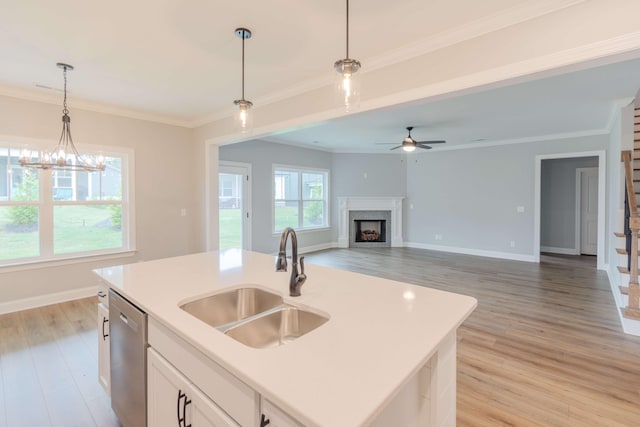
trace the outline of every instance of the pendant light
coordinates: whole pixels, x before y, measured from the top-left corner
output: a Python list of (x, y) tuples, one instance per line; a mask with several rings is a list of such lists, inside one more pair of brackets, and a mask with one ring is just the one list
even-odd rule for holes
[(56, 65), (63, 70), (64, 84), (64, 93), (62, 123), (62, 132), (58, 143), (54, 150), (49, 152), (43, 151), (35, 153), (27, 149), (23, 150), (18, 161), (22, 167), (70, 171), (80, 171), (89, 172), (104, 171), (106, 166), (105, 161), (103, 156), (85, 156), (80, 154), (76, 148), (71, 137), (69, 112), (67, 104), (67, 71), (74, 70), (73, 66), (63, 63), (57, 63)]
[(334, 68), (338, 73), (336, 78), (335, 89), (336, 96), (341, 104), (345, 107), (346, 111), (351, 111), (359, 106), (360, 98), (360, 94), (359, 79), (356, 74), (361, 67), (361, 63), (354, 59), (349, 58), (349, 0), (346, 0), (346, 58), (339, 60), (334, 63)]
[(244, 79), (245, 73), (245, 40), (250, 39), (252, 35), (251, 31), (245, 28), (237, 28), (234, 34), (242, 40), (242, 98), (233, 102), (238, 107), (234, 115), (234, 122), (237, 130), (242, 133), (250, 132), (252, 128), (252, 115), (249, 110), (253, 106), (252, 102), (245, 99), (244, 89), (245, 85)]

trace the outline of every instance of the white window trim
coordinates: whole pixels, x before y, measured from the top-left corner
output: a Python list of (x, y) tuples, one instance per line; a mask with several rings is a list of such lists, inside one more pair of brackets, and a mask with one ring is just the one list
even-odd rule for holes
[[(74, 144), (80, 152), (94, 153), (98, 152), (106, 156), (126, 156), (127, 184), (122, 187), (122, 202), (123, 246), (118, 248), (53, 255), (53, 248), (40, 248), (51, 256), (26, 257), (0, 261), (0, 273), (36, 268), (36, 266), (45, 267), (83, 262), (90, 260), (110, 259), (115, 257), (130, 256), (136, 253), (135, 188), (135, 154), (133, 149), (125, 147), (81, 144)], [(21, 149), (27, 147), (31, 149), (48, 149), (54, 147), (57, 141), (12, 136), (8, 135), (0, 135), (0, 144), (9, 148)], [(52, 174), (44, 180), (44, 188), (40, 193), (40, 197), (51, 197)], [(39, 239), (47, 246), (53, 245), (53, 236)], [(52, 199), (52, 206), (77, 204), (70, 201), (57, 204)], [(97, 201), (97, 204), (108, 204), (107, 201)], [(41, 199), (34, 203), (41, 207)], [(78, 202), (78, 204), (90, 204), (90, 202)], [(53, 233), (53, 227), (45, 233)], [(3, 202), (3, 207), (11, 204)], [(39, 175), (40, 186), (43, 180)]]
[[(304, 173), (322, 173), (326, 175), (326, 201), (325, 224), (315, 227), (302, 227), (296, 228), (296, 233), (298, 234), (310, 232), (325, 231), (331, 229), (330, 218), (331, 207), (330, 206), (330, 170), (321, 168), (304, 167), (292, 165), (278, 164), (272, 164), (271, 181), (271, 187), (272, 191), (271, 198), (271, 225), (272, 235), (276, 236), (280, 235), (282, 231), (277, 231), (275, 227), (275, 187), (274, 178), (276, 170), (280, 170)], [(303, 215), (302, 199), (300, 198), (296, 200), (301, 203), (299, 215)], [(301, 196), (302, 187), (298, 189), (299, 196)], [(301, 175), (299, 179), (301, 180)]]

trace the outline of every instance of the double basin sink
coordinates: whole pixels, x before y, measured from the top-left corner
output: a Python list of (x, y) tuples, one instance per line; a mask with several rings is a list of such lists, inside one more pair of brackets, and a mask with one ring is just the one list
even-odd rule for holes
[(266, 348), (280, 346), (296, 339), (312, 331), (328, 321), (327, 317), (314, 312), (287, 304), (280, 295), (254, 287), (243, 287), (204, 297), (180, 305), (181, 309), (224, 333), (237, 341), (254, 348)]

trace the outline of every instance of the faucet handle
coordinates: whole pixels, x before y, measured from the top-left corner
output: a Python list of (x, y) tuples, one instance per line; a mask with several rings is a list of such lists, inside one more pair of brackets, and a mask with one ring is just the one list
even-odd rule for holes
[(304, 256), (303, 256), (299, 258), (300, 270), (300, 274), (303, 275), (304, 275)]

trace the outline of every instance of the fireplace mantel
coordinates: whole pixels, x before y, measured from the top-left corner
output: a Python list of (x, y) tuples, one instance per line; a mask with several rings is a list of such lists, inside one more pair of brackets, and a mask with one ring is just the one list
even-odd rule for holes
[(402, 202), (405, 197), (338, 197), (338, 207), (339, 211), (338, 216), (339, 225), (338, 230), (338, 248), (349, 248), (349, 211), (384, 210), (391, 211), (391, 247), (403, 247), (402, 228)]

